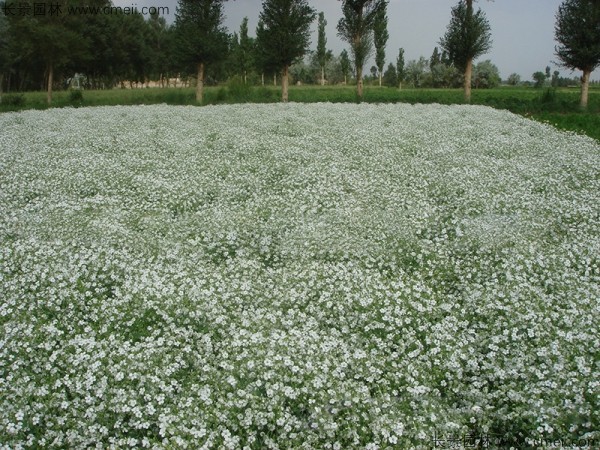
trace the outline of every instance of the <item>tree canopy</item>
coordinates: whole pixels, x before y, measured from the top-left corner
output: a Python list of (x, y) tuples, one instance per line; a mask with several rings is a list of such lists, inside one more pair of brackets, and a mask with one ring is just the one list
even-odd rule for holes
[(387, 4), (386, 0), (342, 0), (342, 17), (339, 21), (337, 27), (339, 37), (350, 44), (357, 80), (357, 93), (360, 99), (363, 94), (363, 83), (362, 76), (364, 63), (371, 54), (373, 46), (373, 30), (377, 15)]
[(389, 36), (387, 28), (388, 23), (387, 10), (387, 6), (384, 2), (384, 6), (379, 9), (375, 17), (373, 31), (375, 51), (376, 52), (375, 59), (377, 68), (379, 72), (379, 84), (381, 87), (382, 81), (382, 74), (385, 63), (386, 54), (385, 49)]
[(304, 56), (310, 43), (310, 26), (316, 16), (316, 11), (308, 5), (307, 0), (263, 0), (263, 8), (259, 17), (262, 26), (257, 29), (257, 45), (261, 48), (264, 55), (275, 68), (283, 69), (283, 81), (282, 100), (287, 102), (287, 70), (295, 60)]
[(223, 6), (224, 0), (179, 0), (175, 23), (176, 49), (181, 61), (188, 64), (197, 66), (197, 79), (196, 100), (201, 103), (203, 99), (204, 69), (206, 65), (223, 59), (227, 53), (227, 35), (223, 23), (224, 19)]
[(583, 70), (581, 101), (581, 108), (587, 108), (589, 79), (591, 72), (600, 65), (600, 0), (566, 0), (560, 5), (556, 16), (555, 37), (559, 45), (555, 49), (556, 54), (563, 66), (573, 70)]
[(473, 10), (472, 0), (460, 0), (456, 6), (452, 8), (451, 15), (451, 19), (446, 32), (440, 41), (440, 45), (447, 54), (449, 59), (455, 66), (464, 71), (464, 82), (465, 100), (469, 103), (471, 95), (471, 84), (472, 64), (474, 59), (486, 53), (490, 50), (492, 45), (490, 25), (484, 13), (480, 8), (475, 14)]

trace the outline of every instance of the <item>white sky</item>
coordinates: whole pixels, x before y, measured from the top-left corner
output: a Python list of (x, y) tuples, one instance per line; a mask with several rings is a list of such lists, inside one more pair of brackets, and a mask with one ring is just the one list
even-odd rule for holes
[[(550, 66), (552, 71), (559, 70), (562, 76), (581, 76), (556, 65), (554, 33), (555, 14), (562, 0), (479, 0), (477, 6), (484, 10), (492, 28), (493, 47), (489, 54), (482, 56), (479, 60), (491, 59), (498, 67), (502, 78), (506, 79), (513, 72), (518, 73), (523, 81), (531, 80), (534, 71), (545, 71), (545, 66)], [(386, 63), (395, 62), (399, 47), (405, 48), (405, 60), (417, 59), (421, 56), (429, 58), (445, 31), (450, 18), (450, 10), (458, 0), (390, 0), (388, 7), (388, 29), (390, 37), (386, 49)], [(225, 5), (226, 23), (229, 32), (237, 31), (244, 16), (249, 18), (250, 36), (254, 34), (262, 4), (261, 0), (230, 0)], [(336, 25), (341, 15), (341, 2), (337, 0), (308, 0), (318, 12), (323, 11), (327, 22), (327, 47), (337, 55), (348, 46), (337, 37)], [(173, 22), (178, 0), (112, 0), (116, 6), (142, 6), (168, 7), (170, 14), (166, 17), (168, 22)], [(316, 48), (316, 25), (315, 21), (311, 49)], [(592, 73), (592, 79), (600, 80), (600, 69)], [(364, 69), (369, 68), (374, 62), (369, 62)]]

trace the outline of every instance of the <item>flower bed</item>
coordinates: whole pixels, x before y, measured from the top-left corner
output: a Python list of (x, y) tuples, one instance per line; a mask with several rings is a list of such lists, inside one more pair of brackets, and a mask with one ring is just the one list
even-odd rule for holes
[(454, 439), (501, 439), (516, 446), (528, 439), (600, 439), (599, 369), (600, 227), (598, 197), (600, 190), (600, 147), (596, 141), (487, 107), (425, 105), (273, 104), (208, 107), (137, 106), (30, 111), (0, 114), (0, 446), (60, 448), (118, 447), (193, 448), (400, 448), (450, 445)]

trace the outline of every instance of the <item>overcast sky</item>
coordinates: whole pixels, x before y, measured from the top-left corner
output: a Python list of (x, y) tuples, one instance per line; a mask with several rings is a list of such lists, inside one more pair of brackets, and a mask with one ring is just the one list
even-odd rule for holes
[[(562, 0), (479, 0), (477, 6), (484, 10), (491, 25), (493, 41), (493, 47), (489, 54), (484, 55), (477, 60), (489, 59), (498, 66), (502, 78), (506, 79), (511, 73), (518, 73), (523, 81), (532, 79), (534, 71), (545, 71), (545, 66), (550, 66), (552, 71), (559, 70), (564, 77), (580, 76), (556, 65), (554, 33), (555, 14)], [(400, 46), (405, 49), (405, 60), (417, 59), (421, 56), (429, 58), (445, 31), (449, 21), (451, 8), (458, 0), (390, 0), (388, 7), (388, 29), (390, 37), (386, 49), (386, 63), (395, 62)], [(225, 24), (230, 32), (237, 31), (244, 16), (249, 18), (250, 35), (254, 36), (262, 0), (234, 0), (226, 3), (225, 9), (226, 19)], [(337, 0), (308, 0), (318, 12), (323, 11), (327, 22), (327, 46), (336, 55), (349, 46), (337, 37), (336, 25), (341, 16), (341, 2)], [(178, 0), (113, 0), (116, 6), (165, 6), (169, 8), (170, 14), (166, 17), (168, 22), (173, 22)], [(314, 23), (311, 49), (316, 49), (316, 22)], [(592, 79), (600, 79), (600, 69), (592, 74)], [(370, 61), (365, 68), (366, 73), (374, 62)]]

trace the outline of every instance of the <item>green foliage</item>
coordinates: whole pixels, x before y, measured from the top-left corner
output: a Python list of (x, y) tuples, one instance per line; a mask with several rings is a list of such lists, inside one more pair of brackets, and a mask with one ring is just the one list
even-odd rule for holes
[(544, 103), (554, 103), (556, 100), (556, 90), (552, 88), (547, 88), (544, 92), (541, 98), (541, 102)]
[(396, 62), (396, 69), (399, 83), (403, 83), (402, 82), (405, 78), (405, 70), (404, 49), (400, 47), (398, 56)]
[(559, 44), (556, 48), (556, 55), (565, 67), (573, 70), (592, 71), (600, 65), (600, 3), (596, 0), (564, 0), (559, 7), (556, 17), (555, 32), (555, 38)]
[(423, 56), (418, 60), (410, 60), (406, 66), (405, 73), (405, 78), (413, 87), (417, 88), (422, 86), (422, 82), (425, 75), (427, 65), (427, 61)]
[(463, 75), (459, 73), (456, 67), (452, 65), (439, 62), (431, 68), (429, 79), (425, 78), (425, 84), (429, 87), (455, 88), (461, 86), (463, 82)]
[(390, 63), (387, 68), (383, 76), (383, 84), (388, 87), (398, 87), (398, 78), (396, 68), (394, 64)]
[(25, 106), (26, 103), (24, 94), (6, 94), (2, 96), (2, 105), (5, 106), (12, 108), (15, 107), (21, 107)]
[(440, 41), (440, 45), (448, 54), (449, 60), (461, 70), (465, 70), (468, 61), (486, 53), (490, 50), (492, 45), (490, 24), (481, 8), (474, 14), (471, 6), (466, 3), (465, 0), (460, 0), (458, 4), (452, 9), (451, 20), (444, 36)]
[[(10, 65), (11, 55), (10, 50), (11, 34), (9, 28), (8, 20), (4, 14), (0, 14), (0, 76), (9, 69)], [(2, 92), (2, 86), (0, 86), (0, 92)]]
[(227, 36), (223, 24), (224, 19), (223, 8), (224, 0), (179, 0), (175, 23), (175, 49), (180, 62), (192, 70), (199, 63), (209, 64), (223, 59), (227, 52)]
[(228, 94), (230, 98), (234, 98), (241, 102), (248, 101), (251, 97), (252, 87), (245, 83), (242, 77), (234, 77), (228, 81), (227, 88)]
[(543, 87), (546, 80), (546, 77), (544, 72), (538, 71), (532, 75), (532, 77), (535, 82), (534, 88), (539, 88)]
[(519, 84), (521, 80), (520, 75), (516, 74), (517, 73), (512, 73), (508, 78), (507, 83), (512, 86), (515, 86)]
[(381, 9), (385, 8), (386, 0), (343, 0), (342, 9), (343, 16), (339, 21), (337, 27), (339, 37), (350, 44), (353, 57), (353, 62), (359, 83), (361, 77), (364, 64), (368, 58), (372, 51), (373, 41), (373, 29), (377, 15)]
[(316, 16), (316, 11), (308, 5), (307, 0), (265, 0), (259, 18), (261, 27), (257, 28), (257, 44), (272, 67), (279, 69), (290, 66), (294, 61), (305, 54), (310, 43), (310, 26)]
[(347, 77), (348, 79), (350, 72), (351, 64), (348, 53), (345, 49), (341, 52), (340, 57), (340, 64), (342, 73), (347, 83)]
[(82, 105), (83, 101), (83, 92), (80, 90), (71, 90), (69, 93), (69, 101), (72, 105), (77, 106), (78, 106)]
[(379, 72), (382, 73), (385, 65), (385, 49), (389, 36), (387, 28), (388, 22), (387, 11), (387, 4), (385, 1), (382, 6), (378, 11), (375, 18), (373, 29), (373, 40), (376, 54), (375, 57), (376, 65)]
[(441, 56), (439, 52), (437, 45), (434, 49), (434, 50), (430, 59), (430, 70), (434, 71), (433, 70), (433, 68), (437, 65), (441, 64)]
[(245, 16), (240, 26), (239, 45), (239, 53), (237, 57), (239, 64), (240, 74), (245, 77), (244, 81), (246, 82), (247, 73), (253, 68), (253, 52), (255, 43), (253, 38), (248, 37), (248, 17)]
[(327, 24), (323, 12), (320, 12), (318, 18), (318, 38), (316, 56), (318, 62), (321, 69), (324, 70), (326, 64), (328, 59), (328, 54), (326, 48), (327, 39), (326, 37), (325, 28)]
[(473, 87), (478, 88), (492, 88), (496, 87), (500, 85), (501, 79), (498, 68), (489, 60), (484, 61), (480, 62), (474, 67), (473, 73), (472, 82)]

